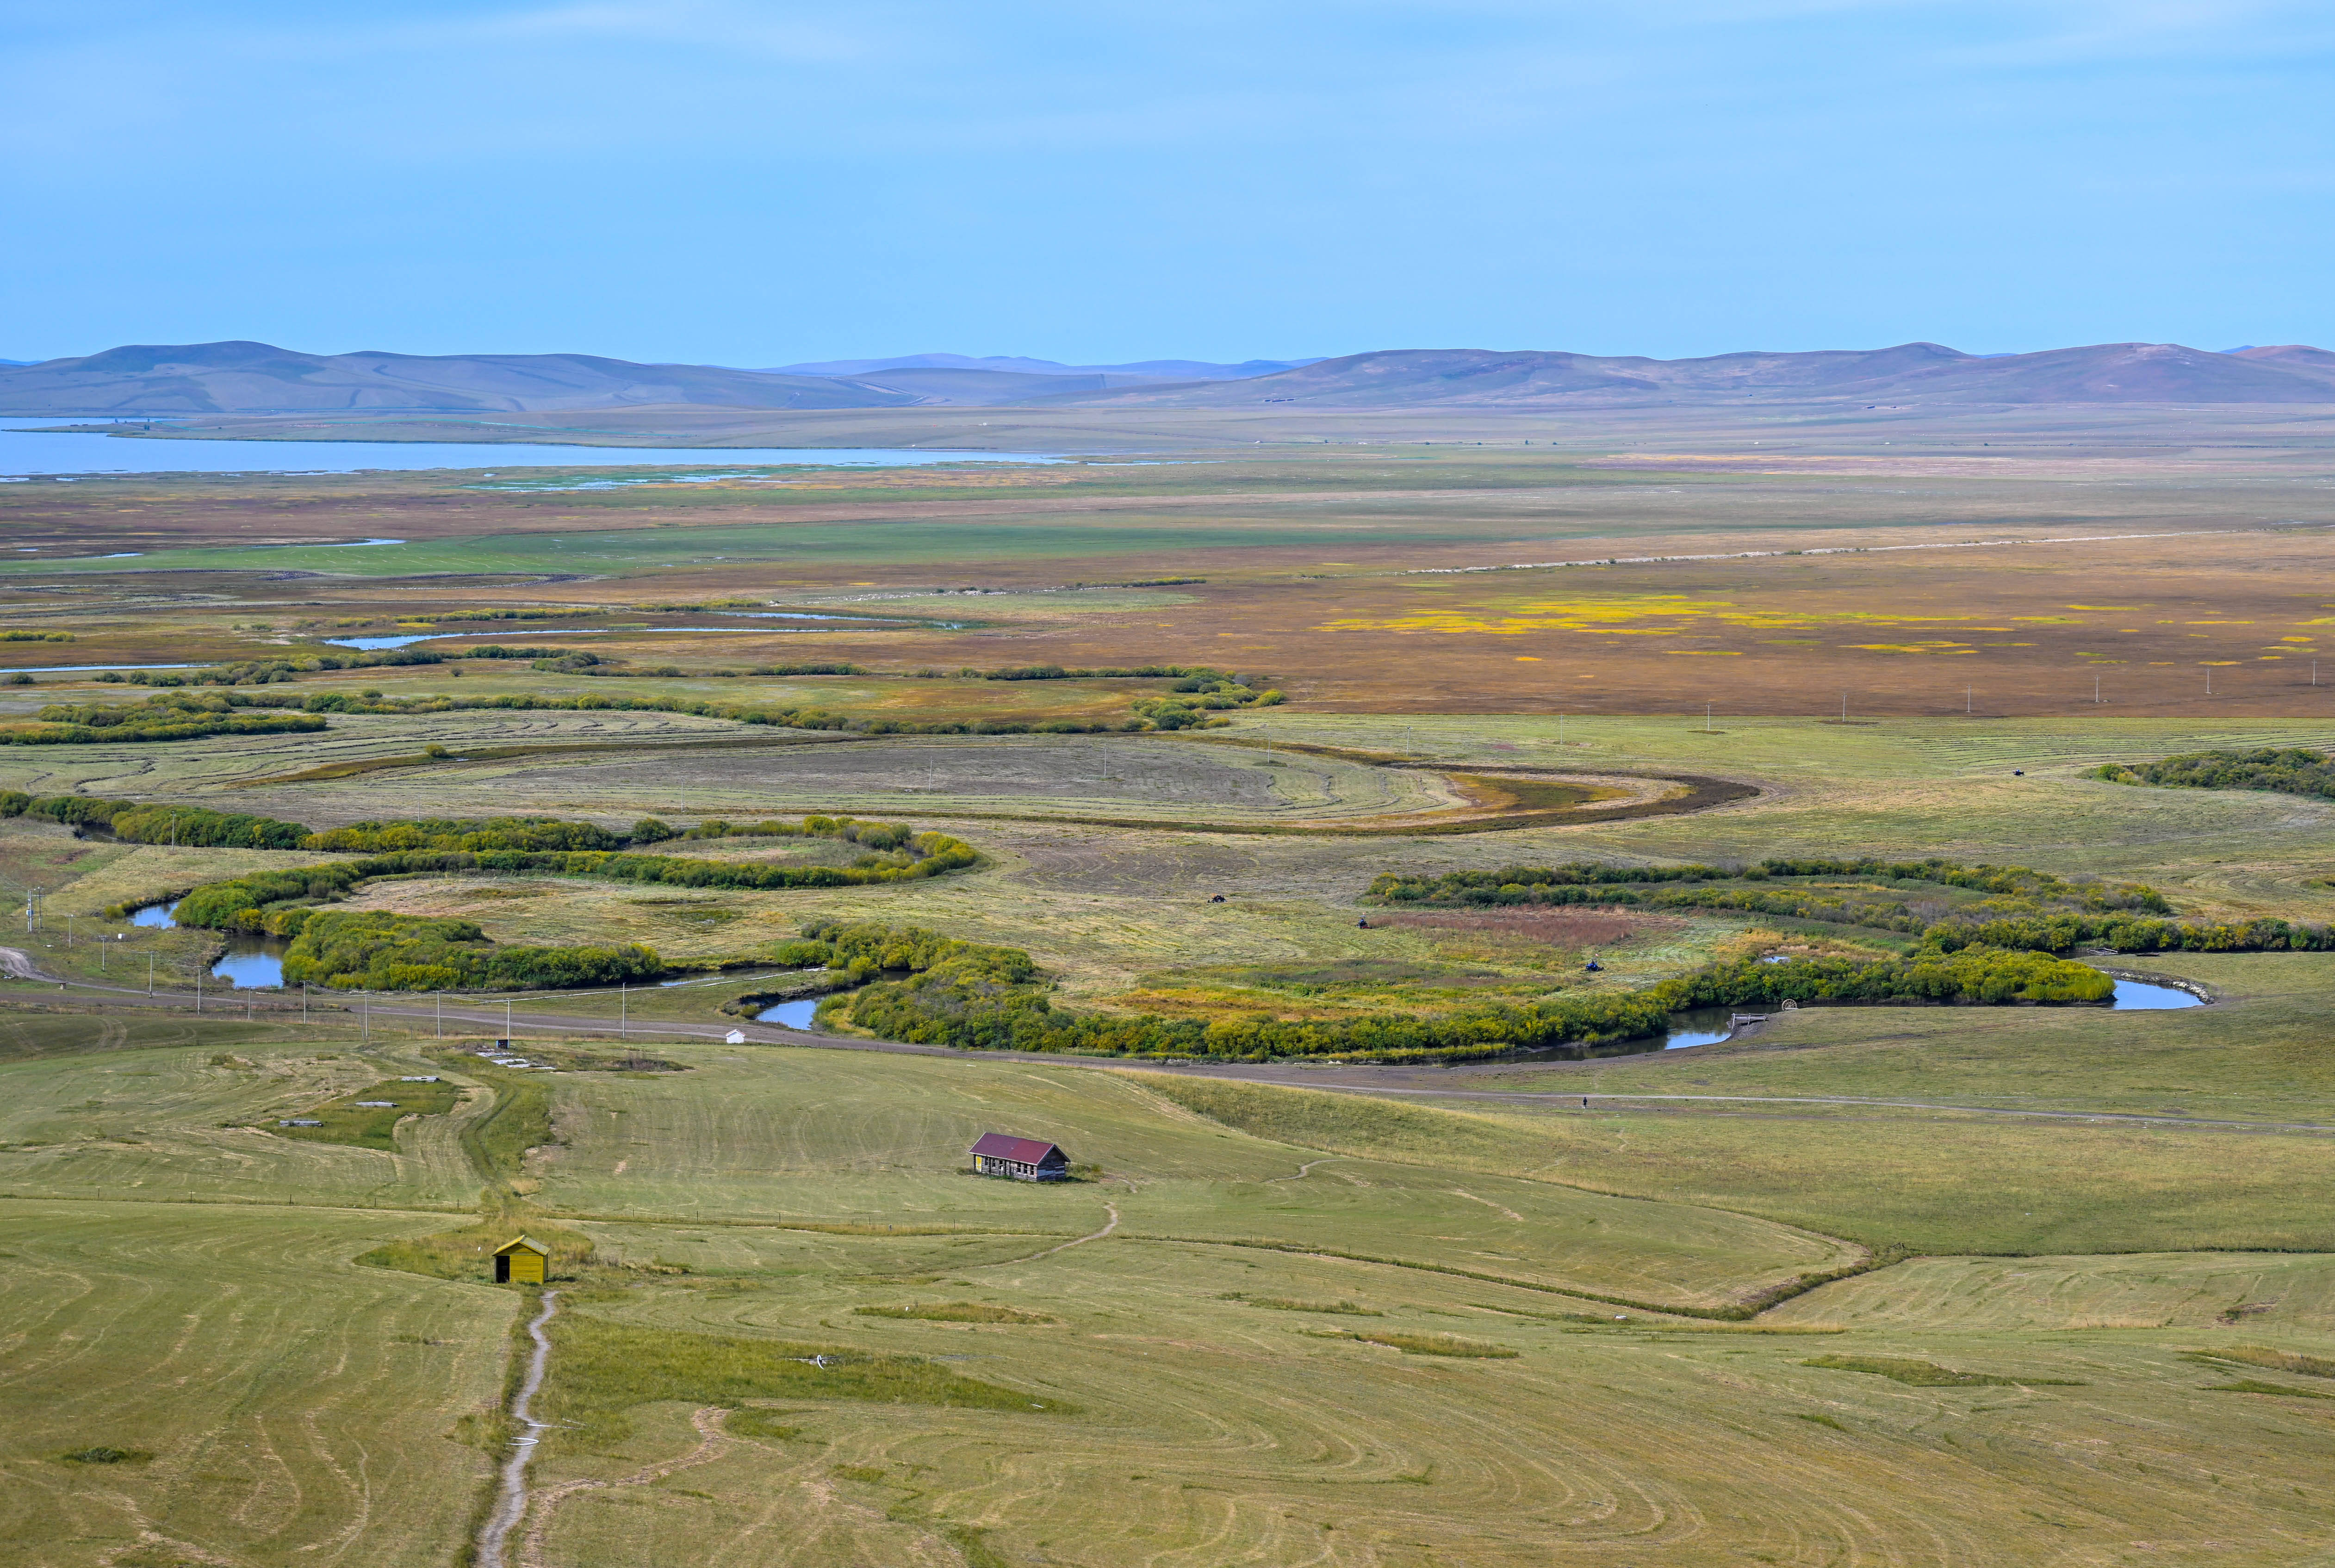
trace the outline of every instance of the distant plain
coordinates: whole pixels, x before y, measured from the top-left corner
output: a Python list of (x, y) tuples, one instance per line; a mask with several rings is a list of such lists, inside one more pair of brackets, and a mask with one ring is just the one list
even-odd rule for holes
[[(0, 981), (0, 1294), (19, 1331), (0, 1366), (0, 1521), (44, 1568), (462, 1561), (512, 1432), (499, 1414), (521, 1299), (430, 1240), (531, 1228), (563, 1246), (549, 1410), (517, 1562), (998, 1564), (2081, 1563), (2317, 1562), (2335, 1514), (2335, 1285), (2327, 953), (2180, 953), (2126, 964), (2211, 995), (2198, 1009), (1806, 1008), (1715, 1047), (1438, 1069), (1032, 1060), (721, 1040), (749, 973), (660, 992), (519, 998), (527, 1049), (576, 1070), (536, 1076), (450, 1050), (417, 999), (315, 996), (311, 1020), (189, 995), (218, 938), (124, 924), (106, 910), (315, 853), (124, 845), (22, 818), (0, 825), (0, 878), (45, 901), (3, 940), (57, 981)], [(484, 660), (304, 672), (265, 693), (657, 698), (825, 707), (858, 723), (1121, 724), (1158, 678), (982, 679), (1022, 665), (1206, 664), (1264, 678), (1289, 699), (1200, 733), (867, 734), (635, 708), (333, 714), (323, 734), (0, 750), (0, 788), (181, 802), (305, 821), (525, 811), (621, 824), (849, 811), (961, 834), (985, 857), (967, 874), (887, 886), (744, 892), (479, 873), (377, 881), (352, 906), (477, 919), (499, 941), (642, 940), (687, 963), (761, 958), (809, 919), (872, 919), (1028, 949), (1070, 1007), (1301, 1013), (1642, 983), (1778, 944), (1876, 951), (1904, 937), (1722, 911), (1573, 910), (1528, 928), (1390, 920), (1361, 895), (1380, 871), (1925, 855), (2149, 883), (2195, 918), (2335, 917), (2335, 805), (2288, 794), (2127, 788), (2085, 776), (2101, 761), (2335, 740), (2335, 662), (2312, 680), (2335, 611), (2327, 411), (2048, 407), (1779, 424), (1729, 414), (873, 409), (770, 415), (756, 430), (870, 444), (968, 439), (1174, 460), (518, 491), (462, 473), (109, 479), (0, 488), (19, 560), (0, 572), (0, 629), (73, 634), (4, 645), (36, 683), (0, 689), (0, 719), (148, 694), (62, 665), (313, 659), (342, 638), (453, 630), (452, 653), (524, 629), (625, 673)], [(1555, 778), (1723, 777), (1757, 791), (1710, 810), (1480, 833), (1356, 836), (1341, 828), (1456, 814), (1497, 769)], [(410, 1074), (451, 1079), (457, 1106), (399, 1122), (394, 1152), (277, 1135), (277, 1122)], [(857, 1398), (790, 1358), (838, 1352), (974, 1379), (1012, 1406)], [(1048, 1190), (960, 1175), (970, 1138), (992, 1128), (1061, 1142), (1081, 1179)], [(815, 861), (829, 844), (737, 837), (703, 854)], [(502, 1005), (456, 1002), (448, 1037), (492, 1039)], [(734, 609), (885, 616), (785, 632)], [(660, 1383), (617, 1350), (668, 1346)], [(751, 673), (828, 661), (861, 674)]]

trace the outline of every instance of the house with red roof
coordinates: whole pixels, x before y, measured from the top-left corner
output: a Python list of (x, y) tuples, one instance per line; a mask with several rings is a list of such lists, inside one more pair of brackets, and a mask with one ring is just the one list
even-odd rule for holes
[(993, 1132), (983, 1135), (970, 1149), (974, 1168), (979, 1174), (1028, 1181), (1067, 1180), (1070, 1164), (1062, 1150), (1051, 1143)]

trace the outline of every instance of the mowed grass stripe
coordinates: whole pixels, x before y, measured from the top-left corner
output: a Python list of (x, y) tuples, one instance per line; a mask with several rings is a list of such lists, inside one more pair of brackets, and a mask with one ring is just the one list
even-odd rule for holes
[[(418, 1217), (10, 1201), (0, 1203), (9, 1259), (0, 1273), (0, 1303), (13, 1342), (0, 1382), (0, 1447), (14, 1479), (0, 1485), (0, 1532), (33, 1562), (93, 1563), (151, 1528), (195, 1562), (273, 1560), (361, 1549), (367, 1563), (441, 1564), (460, 1551), (490, 1457), (443, 1438), (459, 1417), (491, 1404), (500, 1385), (510, 1297), (354, 1265), (349, 1257), (383, 1237), (416, 1234), (441, 1222)], [(150, 1451), (152, 1462), (136, 1466), (57, 1466), (53, 1455), (94, 1444)]]

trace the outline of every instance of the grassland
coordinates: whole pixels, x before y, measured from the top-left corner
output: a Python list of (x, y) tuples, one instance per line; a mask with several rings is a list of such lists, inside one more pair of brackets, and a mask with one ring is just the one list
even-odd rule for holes
[[(460, 1562), (511, 1430), (498, 1414), (525, 1292), (483, 1283), (482, 1248), (523, 1227), (556, 1244), (547, 1433), (513, 1563), (1428, 1567), (1545, 1563), (2313, 1563), (2335, 1523), (2325, 1364), (2335, 1356), (2329, 954), (2180, 954), (2129, 963), (2210, 993), (2197, 1010), (1806, 1009), (1719, 1047), (1434, 1070), (1266, 1065), (1235, 1075), (716, 1042), (767, 968), (544, 1008), (635, 1039), (527, 1041), (557, 1073), (498, 1070), (415, 1018), (315, 1004), (314, 1021), (189, 1007), (217, 937), (110, 923), (101, 913), (286, 857), (114, 843), (22, 818), (0, 825), (0, 898), (43, 895), (1, 941), (59, 980), (0, 983), (0, 1534), (41, 1568)], [(501, 662), (315, 672), (269, 692), (656, 697), (823, 706), (881, 720), (1038, 722), (1123, 715), (1143, 682), (983, 682), (916, 672), (1175, 661), (1268, 672), (1293, 699), (1204, 736), (862, 736), (613, 710), (335, 715), (323, 735), (0, 752), (0, 788), (198, 803), (309, 822), (531, 811), (623, 824), (842, 809), (960, 834), (986, 857), (966, 875), (885, 886), (747, 894), (486, 874), (378, 881), (352, 905), (463, 916), (503, 942), (643, 941), (681, 962), (757, 959), (811, 919), (875, 919), (1029, 949), (1074, 1006), (1297, 1017), (1641, 985), (1735, 953), (1884, 949), (1904, 935), (1692, 910), (1390, 911), (1361, 900), (1377, 873), (1889, 852), (2148, 882), (2198, 918), (2335, 918), (2335, 804), (2288, 796), (2106, 785), (2086, 769), (2206, 748), (2327, 743), (2335, 687), (2309, 682), (2334, 592), (2317, 533), (2244, 531), (2330, 521), (2317, 449), (2250, 428), (2248, 455), (2062, 448), (2049, 454), (1706, 453), (1216, 450), (1209, 462), (521, 491), (460, 474), (106, 481), (0, 495), (32, 557), (0, 573), (0, 626), (72, 630), (75, 643), (7, 644), (46, 669), (0, 710), (136, 695), (53, 665), (296, 656), (436, 613), (593, 610), (518, 627), (678, 674), (597, 678)], [(1457, 811), (1501, 769), (1616, 788), (1653, 774), (1741, 779), (1759, 793), (1706, 811), (1460, 836), (1229, 833), (1213, 828), (1377, 826)], [(964, 1149), (988, 1129), (1061, 1142), (1080, 1179), (1042, 1187), (971, 1177)], [(809, 634), (680, 607), (743, 595), (770, 608), (895, 617)], [(856, 661), (869, 676), (714, 675), (805, 657)], [(692, 853), (819, 857), (830, 844), (735, 839)]]
[[(451, 1286), (353, 1265), (350, 1253), (371, 1237), (414, 1234), (441, 1223), (414, 1216), (277, 1208), (164, 1205), (130, 1201), (7, 1202), (0, 1296), (11, 1329), (0, 1389), (9, 1417), (0, 1427), (0, 1529), (17, 1562), (168, 1564), (360, 1556), (366, 1562), (421, 1565), (451, 1562), (465, 1544), (468, 1497), (483, 1480), (493, 1456), (449, 1437), (462, 1418), (492, 1408), (501, 1382), (507, 1301), (487, 1288)], [(99, 1446), (152, 1456), (143, 1463), (71, 1464), (59, 1456)]]

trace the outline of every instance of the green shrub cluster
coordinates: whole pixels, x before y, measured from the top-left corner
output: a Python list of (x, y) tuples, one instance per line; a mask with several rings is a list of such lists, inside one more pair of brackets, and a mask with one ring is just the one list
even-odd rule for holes
[[(2170, 913), (2161, 893), (2139, 884), (2077, 885), (2030, 868), (1959, 865), (1947, 861), (1769, 860), (1737, 872), (1711, 866), (1626, 867), (1587, 864), (1429, 875), (1385, 874), (1376, 879), (1366, 895), (1381, 903), (1434, 905), (1596, 905), (1730, 909), (1918, 934), (1926, 952), (1949, 954), (1976, 948), (2060, 954), (2087, 944), (2121, 953), (2191, 952), (2335, 951), (2335, 928), (2269, 918), (2230, 924), (2151, 917)], [(1958, 886), (1993, 895), (1971, 911), (1925, 922), (1905, 904), (1768, 886), (1692, 886), (1727, 879), (1759, 884), (1784, 877), (1843, 876)]]
[(101, 828), (125, 840), (210, 847), (288, 848), (299, 847), (307, 829), (300, 825), (261, 817), (218, 812), (199, 808), (159, 806), (75, 795), (35, 797), (20, 791), (0, 791), (0, 818), (27, 816), (67, 825)]
[(1022, 681), (1106, 678), (1225, 678), (1222, 673), (1208, 668), (1175, 665), (1150, 665), (1129, 667), (1068, 668), (1054, 663), (1007, 667), (982, 673), (980, 678), (990, 681), (1008, 682)]
[(128, 809), (133, 803), (73, 795), (34, 797), (23, 791), (0, 791), (0, 817), (27, 816), (69, 826), (105, 826), (117, 811)]
[(818, 944), (821, 954), (812, 962), (850, 975), (856, 982), (887, 971), (924, 974), (939, 968), (951, 976), (1010, 986), (1035, 982), (1039, 970), (1027, 953), (1019, 950), (968, 943), (918, 927), (892, 928), (880, 923), (817, 922), (804, 927), (806, 941)]
[[(470, 922), (383, 915), (330, 915), (310, 907), (380, 876), (477, 870), (615, 879), (668, 886), (761, 889), (870, 885), (936, 876), (978, 864), (978, 853), (959, 838), (891, 824), (814, 814), (799, 822), (706, 823), (684, 837), (810, 835), (854, 841), (870, 851), (851, 866), (791, 866), (641, 854), (608, 849), (524, 847), (599, 837), (622, 844), (625, 838), (587, 824), (546, 818), (424, 819), (412, 823), (367, 823), (300, 838), (303, 848), (382, 848), (362, 859), (257, 872), (199, 886), (177, 902), (173, 919), (184, 926), (266, 934), (297, 939), (286, 958), (286, 981), (376, 989), (544, 986), (600, 983), (656, 973), (656, 954), (639, 947), (484, 947), (481, 931)], [(793, 945), (808, 963), (834, 963), (860, 976), (909, 965), (890, 961), (915, 949), (865, 937), (821, 938)], [(645, 818), (633, 833), (669, 840), (672, 830)], [(110, 805), (63, 796), (55, 804)]]
[(219, 697), (187, 696), (150, 698), (132, 704), (50, 704), (35, 713), (34, 726), (0, 730), (0, 744), (31, 745), (191, 740), (221, 734), (255, 734), (310, 731), (327, 728), (324, 720), (282, 716), (255, 717), (237, 714), (233, 710), (250, 705)]
[(1755, 959), (1720, 964), (1660, 983), (1652, 990), (1671, 1010), (1765, 1002), (1897, 1003), (1917, 1002), (1998, 1005), (2016, 1003), (2099, 1003), (2111, 999), (2115, 982), (2097, 969), (2042, 953), (1972, 947), (1952, 953), (1918, 952), (1908, 956), (1867, 960), (1822, 956), (1772, 964)]
[[(867, 675), (876, 673), (853, 663), (830, 662), (758, 665), (745, 670), (723, 667), (687, 669), (673, 664), (649, 666), (605, 660), (587, 655), (575, 655), (576, 663), (559, 664), (558, 671), (605, 678), (699, 678), (734, 679), (745, 676)], [(538, 660), (538, 669), (547, 667)]]
[(540, 621), (557, 619), (595, 618), (610, 615), (615, 612), (605, 607), (578, 606), (567, 608), (539, 608), (479, 610), (464, 612), (444, 612), (401, 619), (397, 623), (401, 630), (410, 627), (447, 624)]
[[(185, 671), (104, 672), (93, 676), (97, 681), (169, 689), (210, 686), (228, 687), (290, 682), (304, 674), (350, 669), (436, 664), (468, 655), (421, 651), (410, 648), (320, 654), (296, 659), (280, 656)], [(540, 650), (508, 653), (499, 650), (488, 657), (534, 657)]]
[(754, 724), (815, 730), (839, 730), (848, 727), (845, 716), (813, 708), (718, 703), (696, 699), (618, 695), (611, 696), (544, 697), (520, 693), (470, 698), (438, 696), (408, 699), (370, 698), (341, 692), (296, 698), (246, 697), (250, 705), (296, 706), (310, 713), (339, 712), (407, 715), (476, 710), (533, 711), (627, 711), (677, 712)]
[(944, 834), (916, 834), (908, 849), (877, 864), (847, 867), (773, 866), (606, 851), (401, 851), (358, 860), (254, 873), (198, 886), (179, 902), (174, 917), (180, 924), (217, 929), (278, 931), (259, 918), (270, 904), (339, 895), (364, 880), (383, 876), (473, 870), (623, 880), (655, 885), (761, 890), (861, 886), (933, 876), (974, 865), (979, 857), (971, 847)]
[(121, 803), (107, 825), (113, 836), (124, 841), (209, 847), (292, 849), (306, 847), (307, 830), (303, 825), (269, 818), (196, 808)]
[(1021, 950), (956, 942), (928, 931), (867, 925), (807, 927), (807, 934), (833, 949), (829, 965), (907, 973), (906, 979), (876, 981), (852, 996), (850, 1021), (885, 1039), (970, 1049), (1248, 1060), (1326, 1056), (1392, 1061), (1455, 1060), (1563, 1047), (1589, 1047), (1659, 1033), (1671, 1012), (1690, 1008), (1789, 1000), (1804, 1002), (2088, 1003), (2108, 1000), (2114, 982), (2087, 966), (2035, 953), (1978, 950), (1867, 961), (1823, 959), (1720, 965), (1634, 992), (1561, 993), (1527, 1003), (1478, 1002), (1443, 1014), (1374, 1012), (1347, 1018), (1286, 1021), (1264, 1017), (1211, 1021), (1143, 1014), (1077, 1013), (1052, 1007), (1030, 955)]
[(306, 837), (295, 847), (309, 850), (378, 853), (421, 849), (461, 851), (600, 849), (619, 847), (628, 841), (627, 836), (609, 831), (589, 822), (546, 818), (497, 818), (481, 819), (424, 818), (387, 821), (362, 821)]
[[(603, 710), (667, 711), (785, 728), (887, 734), (1101, 733), (1194, 728), (1224, 721), (1208, 717), (1213, 711), (1281, 703), (1284, 693), (1248, 683), (1262, 681), (1204, 667), (1174, 665), (1075, 669), (1046, 664), (967, 674), (1000, 681), (1104, 677), (1173, 679), (1170, 695), (1137, 699), (1130, 719), (1111, 722), (857, 719), (814, 706), (722, 702), (690, 698), (503, 695), (482, 698), (367, 698), (335, 692), (305, 698), (234, 696), (236, 706), (297, 707), (308, 712), (412, 714), (477, 709), (538, 710)], [(542, 673), (609, 676), (676, 676), (685, 673), (678, 666), (635, 667), (587, 651), (489, 644), (454, 652), (428, 652), (412, 648), (244, 663), (185, 672), (104, 673), (97, 679), (160, 687), (266, 685), (293, 681), (302, 673), (384, 666), (434, 665), (460, 660), (523, 660)], [(754, 675), (867, 674), (873, 672), (845, 662), (756, 666)], [(736, 670), (685, 672), (694, 676), (735, 676)]]
[(1770, 858), (1736, 870), (1700, 864), (1677, 866), (1617, 866), (1593, 862), (1435, 874), (1382, 874), (1365, 895), (1381, 902), (1441, 904), (1572, 903), (1559, 890), (1581, 887), (1604, 901), (1603, 888), (1738, 880), (1758, 882), (1780, 877), (1862, 877), (1875, 881), (1932, 884), (2039, 902), (2060, 902), (2088, 909), (2167, 912), (2169, 907), (2157, 891), (2139, 884), (2077, 884), (2030, 867), (1962, 864), (1935, 857), (1917, 862), (1862, 858)]
[(1135, 712), (1158, 730), (1171, 731), (1222, 724), (1228, 721), (1208, 716), (1216, 711), (1280, 704), (1285, 699), (1280, 691), (1264, 687), (1260, 678), (1232, 675), (1207, 668), (1186, 670), (1166, 696), (1137, 699), (1131, 705)]
[(2087, 776), (2117, 783), (2183, 788), (2267, 790), (2335, 799), (2335, 764), (2325, 753), (2300, 748), (2266, 748), (2248, 750), (2220, 750), (2177, 755), (2149, 763), (2109, 764), (2090, 771)]
[(1929, 926), (1924, 933), (1924, 945), (1950, 952), (1975, 944), (2060, 953), (2078, 945), (2094, 945), (2119, 953), (2202, 952), (2335, 951), (2335, 928), (2269, 917), (2248, 922), (2213, 924), (2157, 919), (2101, 918), (2060, 915), (1969, 922), (1948, 920)]
[(521, 989), (559, 988), (650, 979), (663, 972), (663, 963), (653, 950), (638, 944), (547, 947), (491, 944), (473, 922), (376, 912), (334, 912), (303, 908), (280, 912), (268, 922), (294, 938), (283, 959), (286, 983), (367, 990)]
[(70, 644), (75, 641), (75, 635), (69, 632), (46, 632), (33, 630), (11, 630), (0, 633), (0, 642), (21, 643), (34, 642), (62, 644)]

